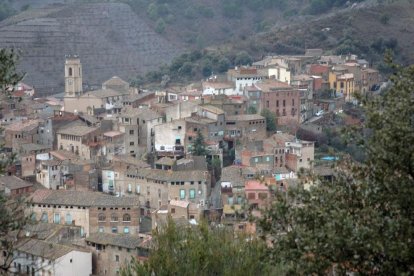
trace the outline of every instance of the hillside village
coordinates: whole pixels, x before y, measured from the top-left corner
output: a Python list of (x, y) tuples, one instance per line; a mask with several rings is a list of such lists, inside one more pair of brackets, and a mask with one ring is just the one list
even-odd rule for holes
[(249, 65), (234, 67), (222, 75), (217, 75), (186, 85), (168, 85), (163, 89), (151, 90), (134, 87), (116, 75), (102, 83), (101, 89), (85, 90), (81, 56), (68, 56), (61, 66), (65, 81), (65, 92), (39, 99), (30, 83), (21, 82), (1, 100), (2, 159), (14, 156), (14, 162), (6, 168), (7, 175), (0, 176), (0, 192), (12, 198), (23, 196), (30, 198), (28, 209), (33, 214), (32, 219), (39, 222), (26, 230), (27, 241), (16, 248), (18, 256), (11, 266), (13, 271), (35, 275), (39, 270), (46, 275), (59, 275), (58, 269), (77, 269), (77, 275), (116, 275), (124, 264), (133, 257), (144, 262), (151, 247), (151, 231), (164, 226), (169, 217), (179, 224), (197, 225), (203, 220), (253, 235), (261, 230), (248, 216), (261, 216), (261, 211), (272, 202), (276, 191), (287, 192), (290, 187), (313, 184), (305, 178), (308, 173), (328, 179), (335, 179), (334, 161), (349, 154), (339, 149), (324, 150), (326, 143), (319, 137), (345, 126), (359, 125), (363, 119), (357, 113), (356, 92), (371, 98), (383, 88), (380, 73), (365, 60), (351, 54), (344, 56), (328, 56), (320, 49), (308, 49), (305, 54), (292, 56), (282, 55), (267, 56)]

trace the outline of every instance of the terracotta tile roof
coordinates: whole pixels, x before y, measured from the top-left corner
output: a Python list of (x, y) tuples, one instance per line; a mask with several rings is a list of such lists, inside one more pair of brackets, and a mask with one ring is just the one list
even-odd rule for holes
[(174, 159), (167, 157), (163, 157), (161, 158), (155, 162), (156, 164), (163, 165), (173, 166), (174, 165), (176, 161)]
[(109, 137), (114, 137), (119, 136), (125, 134), (119, 131), (109, 131), (107, 132), (106, 132), (102, 135)]
[(224, 114), (224, 111), (221, 109), (217, 107), (210, 105), (204, 105), (202, 106), (201, 107), (201, 108), (207, 111), (211, 112), (215, 114)]
[(76, 125), (74, 126), (69, 126), (62, 128), (57, 131), (57, 134), (64, 134), (78, 136), (83, 136), (95, 131), (99, 129), (99, 128), (90, 127), (81, 125)]
[(182, 208), (186, 208), (188, 207), (190, 203), (188, 201), (176, 200), (170, 200), (170, 203), (169, 204), (173, 206), (181, 207)]
[(276, 90), (294, 90), (288, 83), (276, 80), (267, 80), (256, 83), (255, 86), (264, 92), (272, 92)]
[(103, 85), (115, 85), (120, 86), (122, 85), (129, 86), (129, 83), (123, 80), (119, 77), (117, 76), (113, 76), (113, 77), (103, 83)]
[(100, 98), (115, 97), (123, 95), (128, 94), (128, 92), (124, 92), (124, 93), (110, 89), (98, 89), (100, 90), (96, 90), (84, 92), (84, 94), (80, 97), (81, 99), (84, 98), (93, 97)]
[(245, 183), (245, 190), (256, 190), (267, 191), (270, 189), (265, 185), (263, 184), (258, 181), (254, 180), (250, 180)]
[(141, 240), (139, 236), (136, 236), (128, 234), (122, 234), (102, 233), (91, 233), (85, 240), (88, 242), (90, 242), (103, 245), (111, 245), (120, 247), (124, 248), (133, 249), (139, 248), (143, 241)]
[(33, 203), (43, 204), (62, 205), (69, 205), (89, 207), (94, 206), (102, 206), (106, 207), (111, 206), (139, 206), (139, 202), (137, 198), (129, 197), (117, 197), (108, 195), (98, 192), (70, 191), (66, 190), (36, 190), (31, 197)]
[(210, 174), (206, 171), (195, 170), (187, 171), (177, 171), (153, 169), (141, 169), (139, 170), (135, 169), (131, 169), (127, 171), (127, 175), (134, 176), (140, 176), (149, 179), (163, 181), (200, 181), (207, 180)]
[(39, 120), (35, 119), (36, 120), (28, 120), (16, 122), (4, 127), (7, 132), (7, 130), (12, 131), (29, 131), (34, 129), (38, 127), (39, 123)]
[(257, 114), (243, 114), (241, 115), (234, 115), (226, 116), (226, 120), (229, 121), (249, 121), (258, 120), (262, 120), (266, 119), (262, 116)]
[(55, 260), (71, 252), (76, 250), (76, 248), (70, 246), (48, 242), (40, 240), (33, 239), (25, 240), (18, 245), (17, 248), (18, 251), (27, 253), (36, 256), (42, 257), (48, 260)]
[(15, 176), (0, 176), (0, 186), (3, 186), (8, 188), (12, 190), (17, 189), (31, 187), (33, 186), (33, 184), (24, 180), (21, 179)]
[(235, 84), (233, 82), (225, 81), (227, 82), (211, 81), (205, 81), (207, 82), (202, 82), (202, 85), (203, 89), (209, 88), (218, 89), (222, 89), (235, 88)]

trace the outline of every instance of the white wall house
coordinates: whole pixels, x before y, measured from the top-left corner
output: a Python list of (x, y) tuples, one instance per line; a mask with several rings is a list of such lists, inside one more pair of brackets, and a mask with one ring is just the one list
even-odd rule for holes
[(235, 85), (234, 95), (243, 95), (243, 92), (245, 88), (251, 86), (256, 83), (266, 78), (268, 76), (263, 71), (256, 69), (258, 68), (246, 67), (237, 68), (237, 67), (234, 69), (232, 69), (228, 71), (227, 76), (228, 80), (233, 82)]
[(91, 252), (82, 251), (70, 246), (34, 239), (28, 239), (20, 244), (14, 254), (14, 260), (11, 266), (11, 272), (23, 275), (48, 275), (71, 276), (87, 276), (92, 274), (92, 256)]
[(203, 90), (202, 94), (203, 96), (210, 95), (228, 95), (228, 96), (237, 94), (235, 91), (235, 84), (232, 82), (230, 82), (206, 81), (207, 82), (202, 82), (202, 90)]
[(291, 73), (289, 69), (285, 67), (279, 66), (274, 66), (276, 67), (272, 67), (266, 68), (268, 75), (269, 78), (278, 80), (282, 82), (287, 82), (285, 83), (291, 84)]

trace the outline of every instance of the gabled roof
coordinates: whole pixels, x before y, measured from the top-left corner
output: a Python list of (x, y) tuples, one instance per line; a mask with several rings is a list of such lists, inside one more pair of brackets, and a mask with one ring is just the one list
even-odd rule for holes
[(188, 201), (176, 200), (170, 200), (169, 205), (170, 205), (183, 208), (188, 208), (189, 204), (189, 202)]
[(262, 120), (266, 119), (262, 116), (257, 114), (242, 114), (240, 115), (231, 115), (226, 117), (226, 120), (229, 121), (247, 121), (258, 120)]
[(39, 123), (39, 120), (24, 120), (26, 121), (22, 121), (16, 122), (4, 127), (7, 132), (7, 130), (12, 131), (29, 131), (34, 129), (38, 127)]
[(103, 85), (108, 85), (125, 86), (129, 86), (129, 83), (123, 80), (119, 77), (117, 76), (113, 76), (113, 77), (103, 83)]
[(103, 245), (111, 245), (121, 247), (123, 248), (134, 249), (138, 248), (142, 242), (142, 240), (137, 236), (132, 235), (128, 234), (123, 234), (101, 233), (90, 233), (89, 238), (88, 236), (85, 240), (88, 242), (90, 242)]
[(134, 176), (141, 176), (145, 178), (150, 179), (164, 181), (194, 181), (207, 180), (209, 177), (209, 172), (207, 171), (196, 170), (184, 171), (177, 171), (153, 169), (141, 169), (139, 170), (135, 169), (131, 169), (127, 171), (127, 175)]
[(11, 190), (23, 188), (31, 187), (34, 185), (31, 183), (26, 181), (19, 178), (15, 176), (0, 176), (0, 186), (3, 186), (8, 188)]
[(90, 127), (86, 126), (78, 125), (74, 125), (76, 126), (71, 126), (59, 129), (57, 132), (57, 134), (64, 134), (78, 136), (83, 136), (95, 131), (99, 129), (99, 128)]
[(217, 107), (210, 105), (205, 105), (201, 106), (201, 108), (202, 109), (215, 114), (224, 114), (224, 111), (221, 109)]
[(124, 197), (122, 198), (104, 194), (99, 192), (59, 190), (47, 190), (44, 189), (35, 191), (31, 197), (33, 203), (46, 204), (58, 205), (71, 206), (82, 206), (86, 207), (97, 206), (102, 206), (106, 207), (113, 206), (131, 206), (129, 207), (139, 206), (139, 202), (137, 198), (131, 197)]
[(114, 97), (123, 95), (128, 94), (128, 92), (124, 92), (124, 93), (110, 89), (98, 89), (100, 90), (96, 90), (85, 92), (84, 93), (81, 97), (82, 98), (86, 98), (90, 97), (101, 98)]
[(268, 79), (270, 80), (266, 80), (259, 82), (258, 82), (254, 85), (264, 92), (271, 92), (281, 90), (293, 90), (293, 89), (288, 83), (273, 79)]
[(167, 157), (163, 157), (161, 158), (154, 163), (160, 165), (165, 165), (172, 166), (174, 165), (176, 161), (174, 159)]
[(245, 183), (245, 190), (256, 190), (267, 191), (270, 189), (265, 185), (256, 180), (250, 180)]
[(71, 252), (76, 250), (76, 248), (70, 246), (48, 242), (40, 240), (33, 239), (29, 239), (20, 243), (17, 247), (18, 251), (27, 253), (36, 256), (42, 257), (48, 260), (55, 260)]

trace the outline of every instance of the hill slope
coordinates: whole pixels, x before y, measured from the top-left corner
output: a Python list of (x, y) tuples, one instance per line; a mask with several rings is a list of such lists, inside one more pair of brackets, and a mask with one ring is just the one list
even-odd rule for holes
[(304, 53), (305, 48), (321, 48), (325, 50), (329, 50), (334, 54), (341, 54), (356, 53), (374, 63), (380, 63), (386, 48), (392, 49), (400, 62), (407, 64), (414, 63), (414, 22), (414, 1), (395, 1), (388, 4), (363, 6), (353, 9), (349, 8), (340, 12), (334, 12), (329, 15), (303, 23), (294, 24), (274, 29), (272, 31), (257, 35), (251, 40), (233, 45), (237, 49), (244, 49), (257, 56), (268, 53)]
[(99, 4), (57, 5), (39, 10), (29, 10), (0, 22), (0, 47), (15, 47), (21, 49), (22, 53), (20, 68), (27, 73), (25, 81), (35, 86), (38, 94), (47, 95), (62, 92), (64, 81), (64, 62), (66, 54), (78, 54), (81, 58), (84, 74), (84, 83), (90, 86), (98, 85), (115, 74), (125, 79), (155, 68), (161, 64), (166, 63), (182, 51), (182, 47), (175, 45), (156, 33), (125, 4), (119, 3), (103, 3)]

